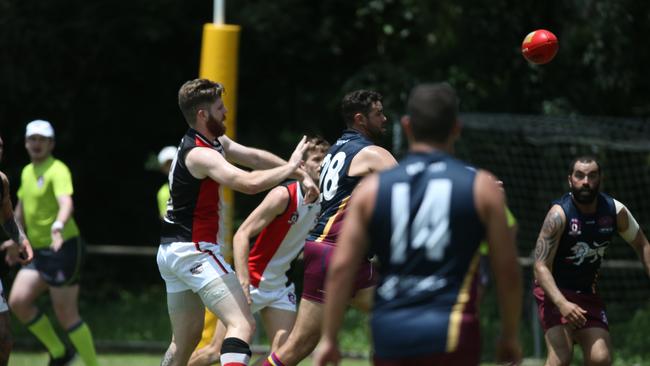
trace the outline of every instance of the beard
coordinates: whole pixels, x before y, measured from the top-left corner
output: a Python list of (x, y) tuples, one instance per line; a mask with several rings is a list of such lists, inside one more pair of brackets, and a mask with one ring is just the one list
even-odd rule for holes
[(583, 204), (588, 204), (593, 203), (596, 198), (599, 191), (599, 185), (592, 187), (587, 187), (579, 188), (571, 187), (571, 191), (572, 195), (577, 202)]
[(386, 134), (386, 130), (381, 126), (377, 128), (373, 127), (367, 129), (368, 138), (375, 143), (378, 144), (383, 140)]
[(225, 134), (226, 130), (225, 123), (224, 124), (225, 119), (225, 115), (223, 121), (219, 122), (213, 115), (209, 114), (208, 117), (208, 121), (206, 125), (207, 128), (210, 132), (212, 134), (216, 137), (219, 137)]

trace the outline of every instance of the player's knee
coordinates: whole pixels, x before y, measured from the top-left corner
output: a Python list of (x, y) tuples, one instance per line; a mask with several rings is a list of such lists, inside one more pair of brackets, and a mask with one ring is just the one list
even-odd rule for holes
[(612, 362), (611, 356), (608, 350), (601, 348), (602, 349), (592, 350), (586, 365), (593, 366), (611, 366)]
[(14, 313), (18, 313), (23, 312), (31, 305), (30, 301), (26, 298), (19, 296), (10, 296), (9, 300), (8, 301), (9, 307)]

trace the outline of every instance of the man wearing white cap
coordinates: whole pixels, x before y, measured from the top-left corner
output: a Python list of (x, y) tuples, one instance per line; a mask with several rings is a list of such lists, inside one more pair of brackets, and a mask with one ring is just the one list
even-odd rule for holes
[[(161, 172), (167, 176), (168, 176), (172, 163), (177, 151), (177, 147), (173, 146), (165, 146), (159, 153), (157, 157)], [(170, 196), (169, 189), (169, 185), (168, 180), (159, 188), (157, 195), (158, 208), (160, 217), (162, 218), (165, 216), (167, 209), (167, 202)]]
[(57, 335), (48, 317), (36, 307), (35, 300), (48, 289), (57, 319), (86, 365), (91, 366), (97, 365), (97, 359), (90, 329), (81, 318), (78, 311), (79, 278), (84, 249), (77, 226), (73, 217), (73, 187), (70, 171), (64, 163), (52, 156), (54, 145), (54, 130), (49, 122), (42, 120), (36, 120), (27, 124), (25, 146), (31, 161), (22, 171), (15, 216), (25, 225), (27, 235), (34, 249), (34, 259), (32, 263), (21, 268), (17, 274), (9, 298), (10, 307), (19, 320), (44, 344), (50, 355), (50, 365), (68, 365), (75, 354), (74, 350), (68, 349)]

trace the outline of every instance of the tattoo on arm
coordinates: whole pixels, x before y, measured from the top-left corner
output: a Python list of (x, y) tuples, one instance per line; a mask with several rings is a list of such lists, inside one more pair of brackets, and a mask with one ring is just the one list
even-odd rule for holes
[(558, 233), (562, 226), (562, 217), (558, 212), (552, 211), (546, 217), (541, 231), (536, 243), (535, 254), (535, 260), (546, 262), (550, 253), (554, 246), (558, 244), (559, 238)]

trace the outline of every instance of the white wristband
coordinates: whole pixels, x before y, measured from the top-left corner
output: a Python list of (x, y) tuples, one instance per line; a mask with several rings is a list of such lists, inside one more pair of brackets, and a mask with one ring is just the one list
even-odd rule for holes
[(60, 231), (63, 229), (64, 225), (64, 223), (60, 221), (57, 220), (52, 224), (51, 229), (52, 232), (56, 231)]

